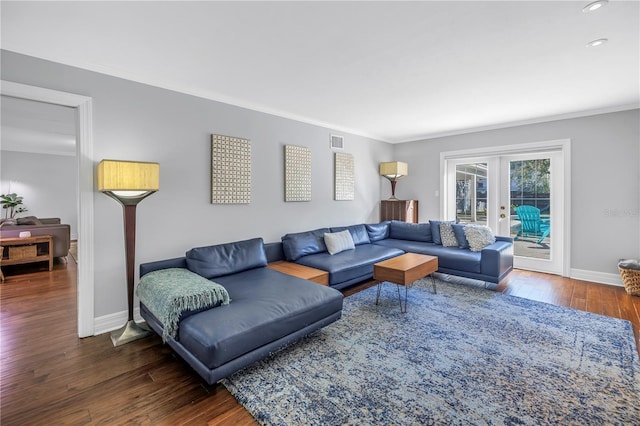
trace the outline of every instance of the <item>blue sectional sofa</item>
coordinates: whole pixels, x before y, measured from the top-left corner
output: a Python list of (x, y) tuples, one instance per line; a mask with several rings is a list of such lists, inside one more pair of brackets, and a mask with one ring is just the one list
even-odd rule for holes
[[(165, 328), (173, 329), (174, 322), (164, 323), (139, 293), (141, 314), (155, 332), (161, 335), (173, 350), (192, 366), (197, 373), (211, 384), (247, 366), (286, 345), (341, 318), (343, 299), (340, 289), (372, 278), (374, 263), (409, 252), (414, 252), (438, 256), (439, 271), (496, 283), (511, 271), (513, 259), (512, 238), (496, 237), (494, 242), (475, 252), (464, 246), (445, 247), (440, 240), (439, 222), (416, 224), (392, 221), (375, 224), (362, 224), (345, 227), (324, 228), (286, 235), (279, 242), (264, 244), (262, 238), (191, 249), (182, 257), (141, 264), (139, 289), (148, 287), (152, 276), (156, 279), (160, 270), (167, 275), (177, 270), (211, 286), (207, 279), (219, 284), (231, 300), (229, 304), (217, 303), (179, 313), (175, 334), (168, 337)], [(269, 269), (267, 263), (286, 260), (329, 272), (329, 287)], [(334, 247), (327, 247), (326, 234), (347, 236), (351, 248), (336, 252)], [(188, 287), (183, 283), (166, 279), (169, 289)]]
[[(155, 271), (175, 269), (188, 270), (222, 285), (227, 291), (231, 302), (225, 305), (215, 305), (206, 309), (184, 312), (180, 319), (177, 335), (166, 340), (167, 344), (188, 363), (207, 383), (212, 384), (302, 337), (339, 319), (342, 313), (343, 295), (337, 290), (267, 268), (268, 260), (262, 238), (192, 249), (184, 257), (140, 264), (141, 285), (147, 274)], [(156, 333), (163, 335), (164, 325), (142, 300), (140, 304), (141, 315)]]
[[(389, 221), (376, 224), (361, 224), (344, 227), (324, 228), (303, 232), (288, 234), (282, 237), (282, 259), (329, 272), (329, 285), (337, 289), (342, 289), (364, 280), (371, 279), (373, 275), (373, 264), (409, 251), (438, 257), (439, 272), (490, 282), (497, 283), (513, 269), (513, 238), (495, 236), (495, 242), (474, 253), (464, 241), (457, 246), (446, 247), (442, 245), (439, 229), (441, 221), (432, 221), (428, 223), (414, 224), (397, 221)], [(338, 232), (348, 230), (351, 234), (355, 248), (332, 255), (328, 252), (324, 239), (324, 234)], [(456, 233), (459, 239), (463, 241), (462, 224)]]

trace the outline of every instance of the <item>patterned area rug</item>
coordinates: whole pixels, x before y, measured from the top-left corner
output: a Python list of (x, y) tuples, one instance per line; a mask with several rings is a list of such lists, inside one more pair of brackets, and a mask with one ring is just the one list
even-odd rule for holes
[(353, 425), (357, 424), (440, 425), (565, 425), (640, 424), (640, 366), (631, 324), (625, 321), (510, 296), (479, 288), (437, 281), (437, 294), (431, 293), (431, 280), (423, 280), (410, 287), (407, 314), (401, 314), (396, 286), (384, 282), (380, 305), (375, 305), (375, 286), (345, 299), (342, 319), (223, 381), (229, 391), (263, 425)]

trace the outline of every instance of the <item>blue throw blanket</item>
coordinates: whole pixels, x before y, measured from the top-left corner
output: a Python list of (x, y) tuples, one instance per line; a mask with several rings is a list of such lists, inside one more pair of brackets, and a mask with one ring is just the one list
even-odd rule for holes
[(151, 272), (142, 277), (137, 287), (136, 293), (140, 300), (163, 325), (163, 341), (167, 341), (169, 337), (175, 338), (177, 333), (179, 321), (183, 312), (228, 304), (230, 299), (227, 291), (224, 287), (186, 269), (180, 268), (170, 268)]

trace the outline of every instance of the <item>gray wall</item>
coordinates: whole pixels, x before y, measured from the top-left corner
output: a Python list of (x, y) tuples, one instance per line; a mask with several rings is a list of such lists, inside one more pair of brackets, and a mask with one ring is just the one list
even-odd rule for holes
[(0, 189), (1, 193), (15, 192), (24, 198), (24, 204), (28, 211), (17, 217), (32, 216), (44, 218), (59, 217), (62, 223), (70, 224), (72, 238), (77, 237), (77, 161), (75, 157), (67, 156), (29, 153), (8, 151), (0, 151)]
[[(2, 51), (2, 79), (93, 97), (94, 163), (104, 158), (157, 161), (161, 168), (161, 190), (138, 205), (137, 263), (183, 255), (190, 247), (219, 243), (260, 236), (268, 242), (277, 240), (285, 233), (325, 226), (377, 221), (379, 200), (390, 195), (389, 183), (376, 174), (379, 161), (404, 160), (410, 164), (410, 175), (399, 182), (396, 195), (400, 198), (420, 200), (420, 221), (439, 217), (440, 199), (433, 194), (440, 189), (440, 151), (446, 151), (570, 138), (572, 142), (572, 257), (571, 268), (611, 274), (617, 273), (615, 265), (619, 257), (640, 257), (640, 143), (638, 110), (530, 125), (394, 145), (345, 133), (345, 151), (354, 154), (356, 169), (356, 201), (333, 201), (333, 159), (329, 144), (331, 130), (83, 70)], [(100, 317), (126, 310), (123, 224), (121, 207), (114, 200), (95, 192), (95, 316)], [(243, 137), (253, 140), (252, 203), (245, 205), (210, 205), (210, 133)], [(285, 203), (283, 199), (283, 148), (285, 144), (303, 145), (312, 149), (313, 202)]]
[[(2, 79), (92, 97), (93, 105), (94, 160), (119, 159), (160, 162), (160, 191), (145, 200), (138, 206), (136, 261), (140, 263), (183, 255), (188, 248), (262, 236), (266, 242), (278, 241), (283, 234), (317, 227), (377, 221), (381, 186), (387, 183), (377, 175), (377, 163), (392, 160), (393, 145), (340, 132), (345, 138), (345, 152), (353, 154), (355, 159), (356, 184), (354, 201), (333, 201), (333, 154), (329, 147), (329, 138), (332, 130), (178, 93), (9, 52), (2, 51)], [(95, 218), (95, 316), (99, 317), (126, 310), (124, 236), (121, 205), (97, 191), (94, 197)], [(210, 205), (210, 137), (212, 133), (248, 138), (252, 141), (252, 203), (244, 205)], [(283, 153), (285, 144), (308, 146), (312, 151), (312, 202), (284, 203)]]
[(440, 152), (565, 139), (571, 140), (571, 250), (571, 269), (617, 274), (617, 262), (619, 258), (640, 256), (640, 109), (627, 111), (486, 131), (401, 144), (396, 146), (394, 159), (409, 162), (409, 175), (398, 184), (399, 195), (404, 198), (414, 198), (420, 200), (420, 221), (439, 216), (440, 200), (434, 193), (440, 189)]

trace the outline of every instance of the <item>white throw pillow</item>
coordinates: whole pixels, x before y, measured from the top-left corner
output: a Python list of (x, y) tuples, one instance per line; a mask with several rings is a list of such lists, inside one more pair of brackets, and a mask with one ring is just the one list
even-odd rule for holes
[(329, 233), (324, 233), (324, 240), (327, 247), (329, 253), (333, 255), (346, 250), (355, 249), (355, 245), (353, 239), (349, 230), (339, 231), (341, 232)]
[(465, 225), (464, 232), (470, 246), (470, 250), (474, 252), (478, 252), (487, 246), (496, 242), (495, 237), (493, 233), (490, 228), (486, 226), (476, 225)]

